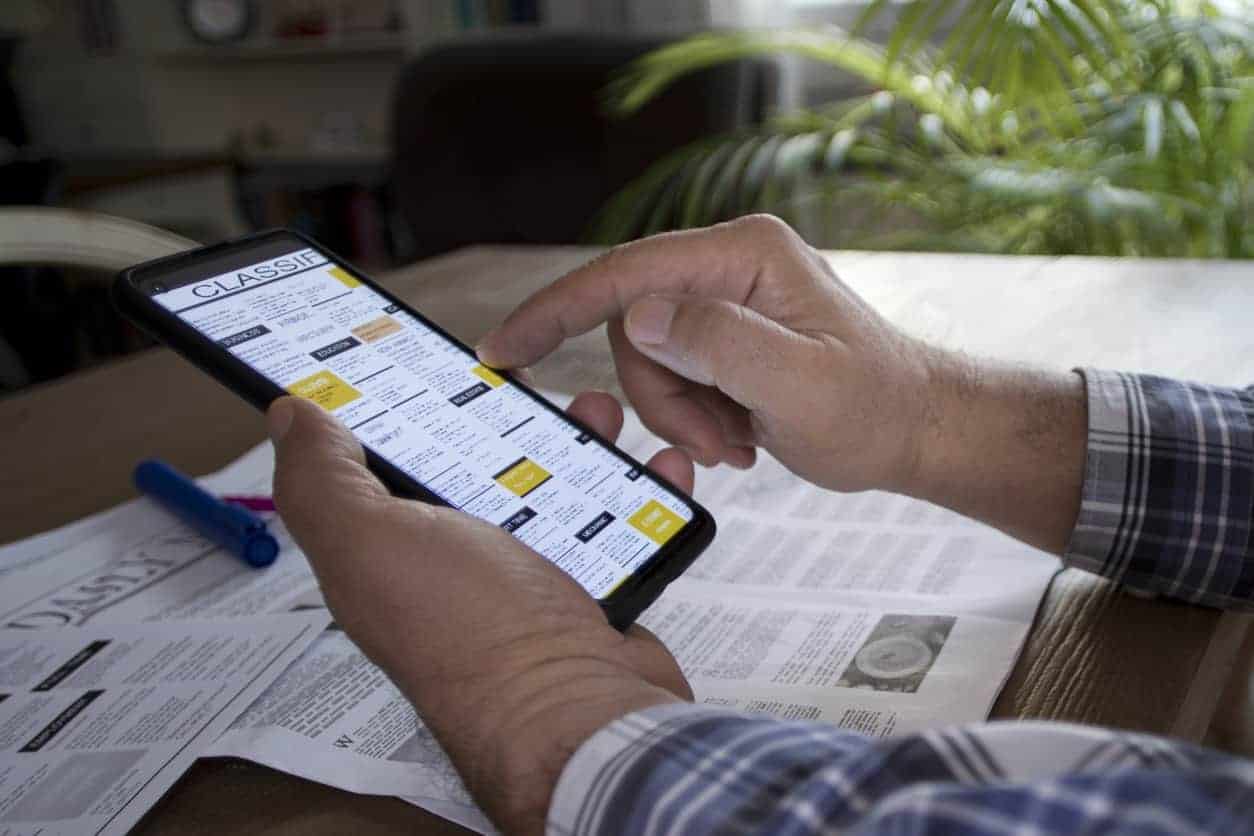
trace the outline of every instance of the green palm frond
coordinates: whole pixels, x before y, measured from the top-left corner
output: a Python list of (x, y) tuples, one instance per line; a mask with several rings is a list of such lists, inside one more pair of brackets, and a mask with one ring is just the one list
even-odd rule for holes
[[(860, 17), (854, 33), (862, 34), (873, 21), (895, 14), (898, 20), (887, 45), (890, 61), (939, 41), (945, 62), (974, 83), (1013, 94), (1020, 92), (1051, 94), (1072, 86), (1080, 76), (1094, 73), (1112, 80), (1117, 68), (1135, 55), (1135, 42), (1123, 28), (1129, 4), (1124, 0), (969, 0), (957, 6), (953, 0), (873, 0)], [(1146, 1), (1138, 5), (1160, 11), (1166, 4)]]
[(969, 118), (974, 92), (938, 71), (926, 54), (915, 55), (907, 61), (889, 62), (882, 47), (858, 40), (839, 30), (782, 29), (778, 30), (702, 34), (652, 52), (628, 65), (608, 88), (608, 99), (612, 109), (623, 115), (635, 112), (677, 79), (692, 72), (734, 60), (785, 53), (797, 55), (870, 80), (892, 94), (942, 118), (952, 130), (965, 135), (971, 123)]
[(606, 205), (591, 231), (594, 241), (612, 242), (665, 229), (703, 225), (751, 211), (773, 211), (803, 226), (824, 222), (812, 235), (825, 245), (960, 248), (1000, 252), (1254, 257), (1254, 134), (1254, 15), (1223, 14), (1206, 0), (875, 0), (863, 23), (896, 10), (895, 28), (882, 46), (835, 29), (708, 33), (657, 50), (625, 68), (608, 93), (618, 112), (633, 112), (688, 72), (743, 58), (791, 53), (878, 87), (871, 95), (780, 114), (753, 130), (692, 145), (663, 160)]

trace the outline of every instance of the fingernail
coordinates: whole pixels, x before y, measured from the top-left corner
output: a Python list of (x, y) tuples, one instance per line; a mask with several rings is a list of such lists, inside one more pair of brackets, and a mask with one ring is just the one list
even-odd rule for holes
[(638, 301), (630, 308), (624, 324), (627, 335), (634, 342), (650, 345), (658, 345), (666, 342), (677, 307), (675, 303), (662, 297), (652, 296)]
[(491, 347), (490, 345), (494, 338), (496, 331), (494, 329), (486, 334), (477, 344), (474, 349), (478, 359), (486, 365), (492, 366), (494, 365), (491, 361)]
[(267, 426), (269, 434), (273, 442), (277, 443), (287, 434), (294, 417), (294, 410), (291, 403), (286, 399), (280, 399), (269, 408), (267, 414)]

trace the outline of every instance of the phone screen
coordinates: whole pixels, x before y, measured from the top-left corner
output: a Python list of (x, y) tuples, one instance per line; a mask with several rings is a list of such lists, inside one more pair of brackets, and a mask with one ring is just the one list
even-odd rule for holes
[(153, 300), (284, 390), (314, 402), (339, 418), (364, 444), (453, 507), (501, 527), (570, 574), (596, 598), (606, 598), (692, 520), (693, 509), (664, 486), (501, 375), (480, 364), (472, 353), (404, 310), (315, 249), (295, 245), (293, 250), (253, 264), (167, 289), (150, 285)]

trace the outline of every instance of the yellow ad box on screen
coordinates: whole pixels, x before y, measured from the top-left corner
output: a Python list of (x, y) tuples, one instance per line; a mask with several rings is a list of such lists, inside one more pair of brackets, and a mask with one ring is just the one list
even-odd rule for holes
[(290, 385), (287, 390), (292, 394), (309, 400), (317, 404), (325, 410), (332, 411), (359, 398), (362, 394), (345, 381), (330, 371), (320, 371)]
[(335, 279), (350, 289), (358, 287), (361, 283), (354, 276), (344, 269), (337, 266), (329, 269), (328, 274)]
[(519, 497), (525, 496), (550, 478), (549, 472), (531, 460), (523, 458), (495, 476), (495, 480), (504, 488)]
[(477, 365), (471, 369), (471, 373), (478, 377), (492, 387), (497, 388), (505, 383), (504, 378), (492, 370), (482, 365)]
[(659, 545), (665, 544), (684, 524), (683, 519), (678, 515), (655, 500), (651, 500), (628, 518), (628, 524)]

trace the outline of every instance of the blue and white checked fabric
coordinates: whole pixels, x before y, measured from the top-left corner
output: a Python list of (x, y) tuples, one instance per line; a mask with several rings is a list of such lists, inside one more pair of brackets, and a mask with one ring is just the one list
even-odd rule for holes
[[(578, 749), (562, 774), (550, 808), (549, 831), (555, 834), (597, 833), (648, 834), (756, 833), (957, 834), (1029, 836), (1048, 834), (1254, 834), (1254, 762), (1151, 736), (1047, 723), (992, 723), (928, 731), (888, 740), (873, 739), (822, 724), (789, 721), (674, 703), (632, 714), (604, 728)], [(1084, 370), (1089, 397), (1089, 436), (1082, 506), (1065, 561), (1136, 589), (1216, 606), (1254, 608), (1254, 561), (1249, 542), (1254, 500), (1254, 393), (1188, 384), (1153, 377)]]
[(1254, 834), (1254, 763), (1155, 737), (1058, 724), (1000, 723), (931, 731), (890, 740), (876, 740), (821, 724), (784, 721), (674, 703), (639, 712), (615, 722), (582, 745), (566, 768), (549, 813), (550, 833), (681, 834), (963, 834), (967, 836), (1042, 836), (1046, 834)]
[(1089, 439), (1081, 511), (1063, 562), (1108, 577), (1132, 589), (1225, 608), (1254, 609), (1254, 561), (1249, 550), (1254, 484), (1254, 390), (1241, 391), (1183, 383), (1158, 377), (1085, 370), (1089, 409)]

